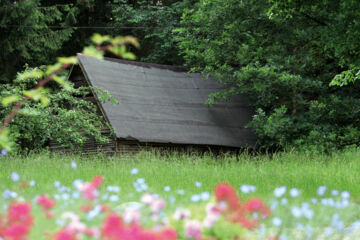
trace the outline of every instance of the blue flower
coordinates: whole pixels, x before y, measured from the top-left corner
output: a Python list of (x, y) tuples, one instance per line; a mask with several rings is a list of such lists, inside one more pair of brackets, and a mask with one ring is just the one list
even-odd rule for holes
[(274, 196), (276, 197), (280, 197), (286, 193), (286, 186), (282, 186), (282, 187), (275, 188), (274, 192)]
[(184, 195), (185, 191), (183, 189), (179, 189), (178, 191), (177, 189), (177, 193), (180, 195)]
[(341, 197), (345, 199), (346, 199), (350, 198), (350, 193), (348, 191), (344, 191), (341, 193)]
[(294, 188), (292, 188), (289, 193), (290, 193), (290, 196), (294, 198), (298, 197), (300, 193), (298, 189)]
[(12, 171), (11, 176), (12, 181), (16, 182), (20, 180), (20, 177), (18, 173), (14, 172), (13, 173)]
[(7, 151), (8, 150), (5, 149), (1, 150), (1, 154), (2, 156), (6, 156), (7, 155)]
[(134, 175), (138, 174), (138, 172), (139, 172), (137, 168), (133, 168), (130, 172), (133, 176)]
[(171, 187), (169, 186), (165, 186), (164, 189), (165, 192), (169, 192), (171, 189)]
[(339, 193), (339, 191), (337, 190), (332, 190), (331, 193), (333, 196), (337, 196)]
[(202, 183), (197, 181), (195, 183), (196, 188), (197, 187), (201, 187), (202, 185)]
[(282, 222), (282, 220), (278, 217), (274, 217), (272, 220), (273, 225), (277, 227), (281, 226)]
[(77, 167), (77, 163), (73, 161), (71, 163), (71, 167), (74, 169), (78, 168)]
[(54, 184), (55, 187), (58, 188), (59, 188), (61, 184), (60, 183), (59, 181), (55, 181)]
[(33, 180), (32, 179), (29, 183), (30, 186), (33, 187), (35, 186), (36, 182)]
[(209, 200), (210, 196), (210, 193), (208, 192), (202, 192), (200, 195), (200, 197), (202, 201), (206, 201)]
[(120, 198), (116, 195), (112, 195), (109, 197), (109, 201), (114, 202), (118, 201), (119, 199)]
[(317, 189), (317, 194), (321, 196), (323, 196), (325, 193), (327, 188), (325, 187), (327, 186), (319, 186), (318, 191)]
[(198, 202), (202, 199), (201, 198), (198, 194), (195, 194), (191, 196), (191, 201), (194, 202)]

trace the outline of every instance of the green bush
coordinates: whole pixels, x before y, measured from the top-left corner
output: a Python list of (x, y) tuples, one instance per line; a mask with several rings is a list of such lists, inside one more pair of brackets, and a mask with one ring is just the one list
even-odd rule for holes
[[(75, 89), (72, 87), (65, 88), (60, 91), (60, 86), (56, 83), (50, 82), (46, 90), (52, 94), (46, 94), (52, 104), (44, 104), (44, 101), (27, 101), (16, 117), (9, 126), (12, 140), (16, 143), (16, 149), (20, 151), (25, 151), (40, 149), (48, 145), (50, 139), (65, 146), (75, 148), (80, 146), (89, 138), (93, 138), (101, 142), (107, 142), (109, 139), (101, 135), (101, 129), (104, 125), (103, 118), (97, 114), (95, 105), (83, 99), (90, 94), (90, 88), (83, 87)], [(27, 79), (21, 78), (22, 74), (35, 70), (32, 68), (27, 68), (24, 73), (18, 75), (12, 84), (5, 84), (0, 86), (0, 94), (3, 99), (8, 96), (18, 96), (23, 94), (23, 92), (36, 86), (38, 79), (31, 78)], [(13, 110), (11, 105), (4, 107), (0, 105), (0, 118), (3, 119)]]
[[(329, 86), (333, 78), (343, 78), (349, 71), (355, 75), (360, 55), (359, 40), (353, 36), (360, 36), (360, 26), (354, 23), (351, 17), (360, 15), (360, 7), (352, 1), (336, 2), (323, 1), (253, 0), (239, 1), (201, 0), (194, 9), (185, 11), (182, 21), (183, 27), (176, 30), (181, 49), (187, 63), (195, 71), (202, 71), (204, 75), (216, 77), (225, 89), (211, 94), (207, 103), (211, 104), (219, 100), (228, 99), (237, 94), (247, 94), (251, 105), (257, 110), (248, 126), (257, 134), (260, 146), (267, 148), (282, 149), (291, 147), (329, 151), (351, 145), (360, 145), (360, 86), (358, 82), (342, 87), (333, 87)], [(347, 34), (343, 33), (345, 27), (352, 31)]]

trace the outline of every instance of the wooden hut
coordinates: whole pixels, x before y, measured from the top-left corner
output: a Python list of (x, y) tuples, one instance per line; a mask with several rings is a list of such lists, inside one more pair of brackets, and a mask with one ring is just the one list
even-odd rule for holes
[[(111, 141), (106, 144), (101, 144), (89, 139), (84, 145), (82, 151), (89, 152), (101, 151), (107, 153), (136, 151), (146, 148), (185, 148), (208, 149), (253, 147), (256, 141), (255, 135), (244, 126), (251, 120), (253, 111), (249, 106), (245, 96), (237, 96), (226, 102), (216, 103), (210, 107), (205, 105), (206, 100), (211, 92), (221, 89), (215, 79), (210, 78), (205, 80), (197, 73), (188, 74), (185, 68), (120, 60), (108, 58), (100, 60), (78, 53), (79, 65), (73, 66), (68, 79), (75, 83), (75, 87), (89, 86), (109, 91), (118, 100), (120, 104), (107, 103), (103, 104), (98, 101), (98, 97), (95, 92), (87, 99), (97, 104), (98, 111), (113, 128), (113, 133), (107, 128), (102, 129), (103, 134), (110, 136)], [(51, 149), (62, 149), (59, 145), (52, 143)]]

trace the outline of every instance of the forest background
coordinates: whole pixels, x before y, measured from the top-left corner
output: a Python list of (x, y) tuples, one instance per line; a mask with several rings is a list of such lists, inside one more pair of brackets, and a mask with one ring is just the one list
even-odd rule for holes
[[(360, 145), (360, 99), (359, 84), (356, 80), (360, 72), (360, 7), (356, 0), (329, 1), (269, 0), (188, 0), (148, 1), (126, 0), (31, 1), (18, 1), (0, 0), (0, 93), (2, 98), (33, 87), (38, 79), (24, 80), (18, 73), (53, 63), (60, 56), (69, 56), (81, 51), (94, 33), (117, 35), (131, 35), (139, 38), (141, 49), (131, 48), (140, 61), (164, 64), (189, 66), (192, 70), (204, 72), (204, 77), (215, 76), (226, 89), (209, 96), (208, 104), (228, 99), (237, 94), (247, 94), (255, 112), (252, 120), (248, 125), (258, 136), (258, 146), (265, 149), (285, 149), (289, 148), (310, 149), (326, 152)], [(94, 113), (84, 114), (84, 108), (93, 108), (77, 97), (88, 93), (86, 89), (62, 91), (54, 84), (49, 84), (53, 103), (45, 107), (35, 102), (26, 103), (24, 112), (11, 123), (12, 137), (20, 150), (29, 150), (43, 148), (49, 139), (55, 139), (59, 142), (81, 144), (85, 138), (72, 130), (82, 127), (89, 130), (86, 134), (104, 141), (96, 130), (101, 123)], [(0, 119), (4, 118), (11, 110), (11, 105), (0, 108)], [(64, 111), (70, 103), (73, 111)], [(69, 135), (68, 128), (74, 133)]]

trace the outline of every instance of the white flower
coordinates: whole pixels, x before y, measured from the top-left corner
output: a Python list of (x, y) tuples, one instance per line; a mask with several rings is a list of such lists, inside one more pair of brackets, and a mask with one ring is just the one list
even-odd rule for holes
[(141, 202), (145, 203), (146, 204), (150, 204), (153, 200), (154, 199), (152, 195), (148, 193), (146, 193), (142, 195), (141, 198)]
[(190, 218), (191, 214), (191, 213), (188, 209), (178, 208), (177, 208), (173, 216), (174, 219), (177, 220), (185, 220)]
[(286, 188), (287, 190), (286, 186), (282, 186), (282, 187), (275, 188), (274, 192), (274, 196), (276, 197), (280, 197), (286, 193)]

